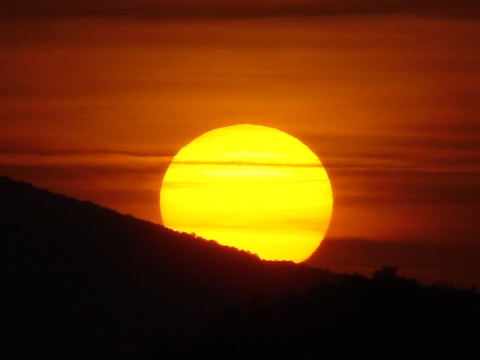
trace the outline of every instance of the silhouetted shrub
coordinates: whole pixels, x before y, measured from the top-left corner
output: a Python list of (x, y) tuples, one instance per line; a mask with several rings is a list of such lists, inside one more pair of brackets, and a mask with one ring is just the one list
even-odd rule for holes
[(221, 314), (209, 333), (196, 339), (191, 346), (177, 353), (178, 358), (187, 359), (211, 358), (251, 359), (423, 359), (451, 357), (457, 359), (476, 359), (480, 354), (480, 296), (474, 291), (432, 286), (421, 286), (416, 280), (397, 277), (394, 267), (377, 270), (371, 280), (357, 275), (324, 281), (305, 295), (291, 295), (273, 303), (258, 304), (243, 312), (239, 310)]

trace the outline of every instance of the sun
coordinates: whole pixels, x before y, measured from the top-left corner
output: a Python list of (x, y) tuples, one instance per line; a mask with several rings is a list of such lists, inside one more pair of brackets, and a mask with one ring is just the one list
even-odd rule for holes
[(276, 129), (257, 125), (242, 124), (215, 129), (203, 134), (182, 148), (173, 159), (164, 176), (160, 192), (160, 208), (164, 226), (183, 232), (194, 233), (206, 239), (212, 239), (223, 245), (230, 246), (253, 253), (266, 260), (289, 260), (297, 263), (306, 260), (317, 248), (324, 237), (330, 223), (333, 204), (332, 188), (326, 171), (318, 157), (305, 145), (293, 136)]

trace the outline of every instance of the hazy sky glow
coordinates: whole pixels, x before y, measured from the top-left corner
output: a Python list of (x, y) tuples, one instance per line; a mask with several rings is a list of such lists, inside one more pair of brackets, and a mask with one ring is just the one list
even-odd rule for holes
[(208, 1), (49, 1), (4, 1), (0, 5), (0, 174), (113, 208), (159, 223), (158, 190), (164, 171), (177, 151), (192, 139), (213, 128), (240, 123), (254, 123), (278, 128), (299, 138), (320, 157), (331, 178), (335, 200), (334, 214), (328, 236), (332, 238), (362, 238), (375, 241), (432, 242), (480, 247), (480, 45), (480, 6), (477, 1), (314, 1)]

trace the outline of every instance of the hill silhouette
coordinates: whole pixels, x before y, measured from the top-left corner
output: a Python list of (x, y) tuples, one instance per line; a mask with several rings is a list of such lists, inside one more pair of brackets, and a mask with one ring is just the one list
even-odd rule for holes
[(397, 276), (394, 268), (384, 268), (375, 272), (371, 279), (356, 275), (340, 275), (287, 262), (266, 262), (253, 255), (125, 215), (98, 206), (39, 189), (27, 184), (0, 177), (0, 226), (2, 277), (2, 324), (6, 332), (0, 348), (0, 359), (256, 359), (418, 359), (435, 358), (478, 359), (480, 355), (480, 295), (472, 290), (462, 290), (444, 286), (422, 286), (415, 280)]
[(27, 184), (0, 177), (0, 235), (2, 242), (0, 254), (3, 271), (2, 290), (4, 303), (2, 321), (8, 333), (0, 358), (139, 359), (149, 355), (152, 343), (158, 348), (159, 341), (171, 345), (206, 328), (216, 313), (227, 306), (241, 306), (254, 298), (272, 299), (290, 291), (307, 288), (322, 278), (334, 276), (328, 272), (286, 262), (264, 262), (255, 256), (183, 233), (178, 233), (158, 225), (116, 213), (111, 210), (39, 189)]
[(196, 339), (187, 346), (172, 354), (172, 359), (232, 359), (236, 360), (277, 359), (369, 359), (373, 360), (460, 359), (471, 360), (480, 358), (480, 296), (472, 290), (458, 289), (446, 286), (422, 286), (415, 280), (397, 276), (393, 267), (375, 271), (372, 280), (356, 275), (326, 280), (307, 293), (290, 295), (272, 304), (254, 304), (247, 310), (237, 308), (221, 314), (209, 331)]

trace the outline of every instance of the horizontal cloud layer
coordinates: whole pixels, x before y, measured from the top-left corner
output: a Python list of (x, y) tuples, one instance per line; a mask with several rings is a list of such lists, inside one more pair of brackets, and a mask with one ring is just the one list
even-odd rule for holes
[(84, 16), (107, 17), (136, 17), (158, 19), (179, 19), (183, 18), (200, 19), (287, 17), (330, 16), (345, 15), (381, 15), (408, 14), (424, 16), (458, 17), (462, 18), (479, 19), (480, 15), (480, 5), (478, 1), (472, 0), (372, 0), (368, 1), (346, 0), (333, 1), (327, 0), (308, 1), (282, 0), (278, 1), (266, 0), (240, 0), (224, 2), (219, 0), (205, 1), (181, 0), (177, 1), (167, 0), (160, 1), (144, 0), (105, 0), (101, 1), (79, 0), (48, 0), (40, 2), (33, 2), (29, 0), (5, 0), (0, 5), (0, 13), (5, 17), (19, 16), (48, 17), (73, 17)]
[(366, 239), (342, 238), (326, 239), (307, 262), (309, 265), (329, 269), (340, 272), (350, 272), (370, 275), (375, 270), (387, 266), (397, 266), (401, 275), (412, 276), (426, 283), (441, 281), (457, 285), (469, 287), (474, 286), (480, 286), (479, 278), (475, 275), (480, 271), (478, 259), (480, 252), (480, 245), (473, 243), (466, 244), (460, 242), (456, 244), (433, 241), (429, 242), (421, 241), (374, 241)]

